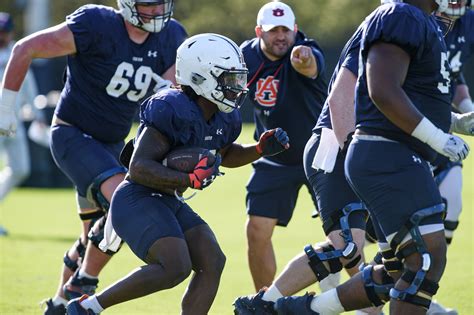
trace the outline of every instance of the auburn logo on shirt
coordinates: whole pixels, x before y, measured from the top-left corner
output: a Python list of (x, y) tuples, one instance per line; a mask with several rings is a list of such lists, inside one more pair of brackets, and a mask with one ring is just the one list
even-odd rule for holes
[(265, 78), (260, 78), (257, 82), (256, 90), (255, 95), (255, 99), (261, 106), (268, 107), (272, 107), (276, 104), (279, 85), (279, 80), (274, 79), (274, 76), (268, 76)]

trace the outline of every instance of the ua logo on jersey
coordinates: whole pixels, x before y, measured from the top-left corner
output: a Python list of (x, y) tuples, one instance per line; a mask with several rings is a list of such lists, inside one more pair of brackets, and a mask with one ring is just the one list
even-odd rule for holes
[(275, 80), (273, 75), (268, 77), (259, 79), (257, 82), (257, 87), (256, 91), (255, 96), (256, 101), (262, 106), (267, 107), (272, 107), (276, 105), (277, 96), (279, 85), (279, 80)]

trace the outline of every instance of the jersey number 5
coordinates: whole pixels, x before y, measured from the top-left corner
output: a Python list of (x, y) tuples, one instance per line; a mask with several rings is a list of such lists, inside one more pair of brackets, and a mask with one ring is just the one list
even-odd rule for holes
[[(111, 96), (115, 97), (119, 97), (126, 92), (127, 98), (131, 101), (136, 102), (142, 99), (147, 92), (151, 82), (153, 72), (151, 68), (147, 66), (140, 66), (136, 72), (132, 64), (123, 61), (118, 67), (114, 75), (106, 88), (107, 93)], [(129, 90), (130, 86), (130, 79), (133, 79), (136, 90)]]

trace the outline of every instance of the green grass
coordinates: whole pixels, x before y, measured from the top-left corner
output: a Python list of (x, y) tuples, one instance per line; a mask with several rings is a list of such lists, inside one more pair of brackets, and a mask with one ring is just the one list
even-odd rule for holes
[[(79, 234), (80, 224), (75, 208), (75, 198), (72, 189), (16, 189), (0, 206), (0, 223), (9, 229), (10, 235), (0, 239), (0, 314), (41, 314), (38, 304), (41, 300), (53, 295), (57, 287), (63, 254)], [(245, 208), (245, 186), (250, 174), (250, 166), (239, 169), (226, 170), (226, 175), (191, 200), (190, 204), (212, 227), (227, 257), (227, 262), (219, 291), (210, 314), (232, 314), (231, 304), (236, 296), (252, 293), (253, 287), (247, 265), (244, 223), (246, 219)], [(473, 259), (473, 244), (474, 182), (474, 158), (469, 157), (464, 166), (464, 208), (453, 244), (449, 249), (448, 265), (436, 298), (444, 304), (458, 309), (460, 314), (474, 314), (473, 297), (474, 278)], [(280, 272), (286, 263), (308, 243), (322, 240), (323, 236), (320, 221), (309, 219), (313, 207), (307, 192), (302, 190), (294, 217), (288, 228), (278, 228), (275, 233), (274, 240)], [(144, 298), (118, 305), (107, 310), (106, 314), (179, 314), (180, 300), (188, 280), (179, 286)], [(100, 278), (100, 290), (122, 277), (142, 263), (125, 246), (103, 271)], [(251, 129), (247, 125), (242, 136), (243, 142), (251, 142)], [(375, 246), (367, 248), (370, 256), (375, 252)], [(319, 292), (317, 285), (309, 289)], [(471, 147), (474, 148), (474, 141), (470, 140)]]

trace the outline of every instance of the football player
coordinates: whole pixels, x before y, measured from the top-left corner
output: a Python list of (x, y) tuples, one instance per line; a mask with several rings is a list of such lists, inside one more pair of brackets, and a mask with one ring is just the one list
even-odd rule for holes
[(403, 3), (390, 3), (377, 8), (366, 20), (363, 27), (360, 53), (361, 63), (356, 92), (356, 132), (348, 150), (345, 166), (346, 175), (351, 185), (367, 206), (382, 236), (378, 241), (382, 251), (391, 250), (403, 264), (393, 265), (394, 260), (384, 257), (384, 265), (368, 266), (345, 283), (316, 297), (310, 296), (281, 298), (275, 303), (279, 314), (335, 314), (371, 305), (382, 304), (390, 299), (390, 314), (425, 314), (436, 291), (446, 263), (446, 244), (444, 240), (443, 221), (444, 206), (428, 165), (439, 154), (447, 156), (454, 161), (464, 159), (470, 149), (461, 138), (448, 133), (451, 123), (447, 53), (442, 33), (431, 13), (436, 10), (444, 13), (448, 6), (448, 0), (408, 0)]
[[(68, 314), (96, 314), (113, 305), (176, 286), (194, 272), (182, 300), (181, 314), (207, 314), (216, 295), (225, 261), (225, 257), (210, 227), (179, 195), (175, 196), (174, 191), (182, 191), (186, 188), (203, 189), (209, 186), (219, 174), (219, 166), (238, 167), (249, 163), (263, 156), (278, 154), (289, 147), (288, 136), (280, 127), (263, 133), (258, 143), (247, 145), (234, 143), (241, 131), (242, 123), (239, 108), (246, 95), (247, 71), (240, 48), (230, 39), (220, 35), (207, 33), (194, 36), (188, 39), (178, 48), (176, 63), (176, 81), (181, 87), (162, 91), (144, 102), (140, 112), (141, 123), (138, 130), (127, 176), (115, 192), (110, 209), (113, 226), (117, 233), (145, 264), (103, 291), (93, 296), (85, 296), (71, 301), (67, 308)], [(216, 153), (216, 161), (208, 166), (208, 157), (203, 157), (190, 174), (165, 167), (161, 161), (176, 148), (190, 146), (208, 149)]]
[[(15, 119), (13, 109), (18, 92), (30, 64), (34, 58), (49, 58), (68, 55), (66, 81), (52, 122), (51, 139), (51, 151), (58, 166), (71, 180), (76, 187), (79, 215), (83, 223), (83, 231), (77, 242), (66, 252), (59, 287), (54, 298), (47, 301), (45, 314), (64, 314), (67, 299), (81, 295), (85, 292), (94, 292), (97, 285), (99, 273), (111, 257), (111, 252), (105, 253), (97, 248), (103, 236), (104, 216), (113, 192), (124, 177), (126, 170), (118, 161), (118, 156), (130, 129), (140, 101), (157, 89), (174, 81), (176, 49), (187, 35), (183, 27), (177, 21), (172, 20), (173, 0), (118, 0), (119, 11), (110, 7), (95, 5), (84, 5), (67, 17), (65, 22), (23, 38), (15, 46), (3, 78), (0, 124), (0, 133), (11, 134), (15, 129)], [(86, 240), (90, 228), (90, 242)]]
[(303, 153), (305, 145), (311, 134), (311, 130), (316, 122), (327, 94), (327, 84), (324, 77), (325, 69), (325, 62), (322, 50), (314, 40), (309, 39), (298, 29), (292, 9), (282, 2), (273, 1), (262, 6), (257, 15), (256, 38), (244, 42), (241, 46), (249, 71), (248, 79), (249, 101), (254, 109), (255, 131), (255, 139), (259, 138), (264, 132), (277, 126), (284, 128), (292, 140), (292, 145), (290, 149), (276, 156), (260, 159), (253, 164), (253, 172), (247, 186), (246, 202), (248, 217), (246, 228), (249, 267), (256, 291), (271, 284), (276, 273), (276, 261), (271, 238), (276, 225), (286, 227), (292, 216), (301, 186), (307, 186), (316, 208), (316, 199), (306, 178), (303, 167)]
[[(471, 1), (462, 0), (460, 4), (450, 4), (445, 14), (455, 21), (452, 29), (445, 37), (448, 50), (448, 57), (451, 69), (450, 73), (451, 85), (452, 103), (454, 107), (458, 112), (470, 115), (474, 112), (474, 107), (469, 93), (469, 89), (465, 81), (462, 71), (465, 63), (474, 51), (474, 11), (470, 10), (471, 6)], [(459, 218), (462, 208), (462, 179), (461, 168), (462, 166), (460, 162), (451, 162), (446, 158), (441, 158), (436, 161), (434, 172), (436, 180), (439, 186), (442, 198), (446, 204), (447, 210), (445, 221), (445, 232), (447, 243), (450, 244), (452, 240), (453, 234), (459, 223)], [(452, 129), (457, 132), (457, 127)], [(474, 134), (473, 129), (470, 134)]]
[[(345, 179), (344, 170), (344, 161), (347, 147), (355, 128), (354, 93), (358, 70), (359, 52), (362, 24), (345, 45), (329, 84), (328, 95), (318, 120), (313, 130), (313, 134), (306, 145), (304, 154), (305, 172), (317, 198), (317, 204), (327, 238), (325, 243), (316, 244), (314, 248), (309, 244), (303, 252), (291, 261), (268, 289), (259, 291), (258, 295), (238, 298), (234, 304), (236, 312), (240, 314), (255, 313), (273, 314), (274, 303), (278, 298), (296, 293), (317, 281), (325, 284), (322, 288), (326, 289), (328, 278), (332, 288), (336, 287), (338, 278), (334, 276), (344, 267), (350, 275), (357, 274), (359, 265), (365, 261), (363, 254), (365, 222), (367, 215), (367, 210)], [(381, 313), (376, 309), (364, 309), (361, 313)], [(331, 163), (320, 163), (320, 158)]]
[[(10, 193), (13, 188), (22, 183), (30, 174), (30, 157), (28, 147), (28, 141), (25, 129), (21, 123), (18, 125), (17, 134), (13, 137), (0, 137), (0, 152), (6, 156), (5, 162), (0, 172), (0, 203)], [(0, 12), (0, 78), (2, 77), (14, 45), (14, 25), (12, 16), (5, 12)], [(15, 115), (19, 116), (22, 105), (27, 104), (33, 105), (34, 99), (38, 93), (37, 85), (32, 73), (28, 72), (16, 102), (14, 105)], [(35, 118), (42, 122), (41, 126), (45, 128), (44, 117), (37, 117), (42, 113), (39, 111), (35, 111)], [(0, 236), (7, 234), (7, 230), (0, 226)], [(32, 106), (33, 110), (37, 107)]]

